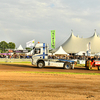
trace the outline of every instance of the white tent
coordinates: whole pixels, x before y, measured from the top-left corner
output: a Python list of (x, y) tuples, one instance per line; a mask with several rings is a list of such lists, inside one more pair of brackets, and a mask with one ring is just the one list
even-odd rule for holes
[(23, 50), (23, 48), (20, 44), (19, 47), (18, 46), (17, 50)]
[(58, 50), (54, 53), (54, 55), (59, 54), (63, 54), (68, 55), (63, 49), (61, 45)]
[(23, 49), (23, 48), (20, 44), (18, 48), (13, 50), (13, 52), (18, 53), (27, 53), (28, 51), (29, 50)]
[(86, 52), (85, 51), (81, 51), (75, 54), (76, 55), (84, 55), (85, 54), (86, 56)]
[(100, 56), (100, 52), (95, 54), (96, 56)]
[(71, 53), (77, 53), (81, 51), (87, 51), (88, 47), (87, 49), (87, 44), (89, 44), (90, 42), (91, 52), (93, 54), (100, 52), (100, 48), (99, 43), (100, 45), (100, 38), (96, 33), (96, 32), (93, 34), (94, 35), (88, 38), (84, 38), (76, 37), (73, 33), (73, 31), (71, 35), (62, 45), (62, 48), (66, 51), (64, 52)]
[(95, 54), (90, 54), (90, 56), (95, 56)]

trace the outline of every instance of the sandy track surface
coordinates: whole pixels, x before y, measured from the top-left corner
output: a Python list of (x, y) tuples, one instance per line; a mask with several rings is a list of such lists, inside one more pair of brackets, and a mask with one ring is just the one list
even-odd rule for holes
[(67, 70), (62, 68), (56, 67), (51, 67), (37, 68), (37, 67), (30, 64), (26, 65), (28, 64), (0, 64), (0, 71), (30, 71), (43, 72), (66, 72), (79, 73), (100, 73), (100, 70), (88, 70), (84, 67), (75, 67), (75, 69), (71, 69)]
[[(45, 74), (27, 73), (21, 73), (22, 70), (23, 71), (38, 71), (45, 72), (43, 71), (50, 72), (78, 72), (82, 73), (86, 72), (87, 73), (91, 72), (100, 73), (100, 71), (91, 71), (87, 70), (84, 68), (76, 68), (73, 70), (67, 70), (60, 68), (51, 68), (47, 67), (42, 69), (39, 69), (30, 65), (0, 65), (0, 100), (81, 100), (99, 100), (100, 98), (100, 75), (81, 75), (55, 74)], [(19, 71), (21, 71), (20, 72), (16, 72)]]

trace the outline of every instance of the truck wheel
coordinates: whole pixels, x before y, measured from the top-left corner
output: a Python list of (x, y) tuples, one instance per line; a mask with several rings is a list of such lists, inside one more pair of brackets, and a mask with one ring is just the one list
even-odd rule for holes
[(31, 61), (31, 62), (33, 66), (33, 58)]
[(43, 68), (44, 66), (44, 62), (43, 61), (39, 61), (37, 64), (38, 69), (39, 68)]
[(98, 66), (98, 70), (100, 70), (100, 66)]
[(66, 62), (64, 65), (64, 69), (71, 69), (72, 67), (73, 66), (69, 63), (71, 62)]

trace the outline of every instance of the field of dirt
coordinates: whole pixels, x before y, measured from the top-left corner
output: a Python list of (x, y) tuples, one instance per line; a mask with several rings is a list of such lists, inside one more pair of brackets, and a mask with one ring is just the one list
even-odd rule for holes
[(66, 72), (85, 73), (100, 73), (100, 69), (99, 71), (94, 71), (86, 70), (84, 67), (78, 68), (76, 66), (74, 70), (70, 69), (71, 70), (66, 70), (62, 68), (46, 67), (41, 69), (34, 67), (30, 65), (2, 65), (1, 63), (0, 68), (0, 100), (81, 100), (99, 100), (100, 98), (100, 75), (84, 75), (58, 74), (52, 74), (34, 73), (25, 73), (25, 71), (32, 72)]

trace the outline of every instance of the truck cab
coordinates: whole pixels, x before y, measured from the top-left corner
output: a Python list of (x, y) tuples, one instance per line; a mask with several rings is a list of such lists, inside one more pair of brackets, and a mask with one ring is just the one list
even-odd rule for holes
[(32, 61), (33, 66), (35, 64), (36, 65), (39, 60), (43, 61), (47, 59), (48, 59), (49, 48), (48, 44), (44, 43), (37, 43), (34, 48), (33, 50)]

